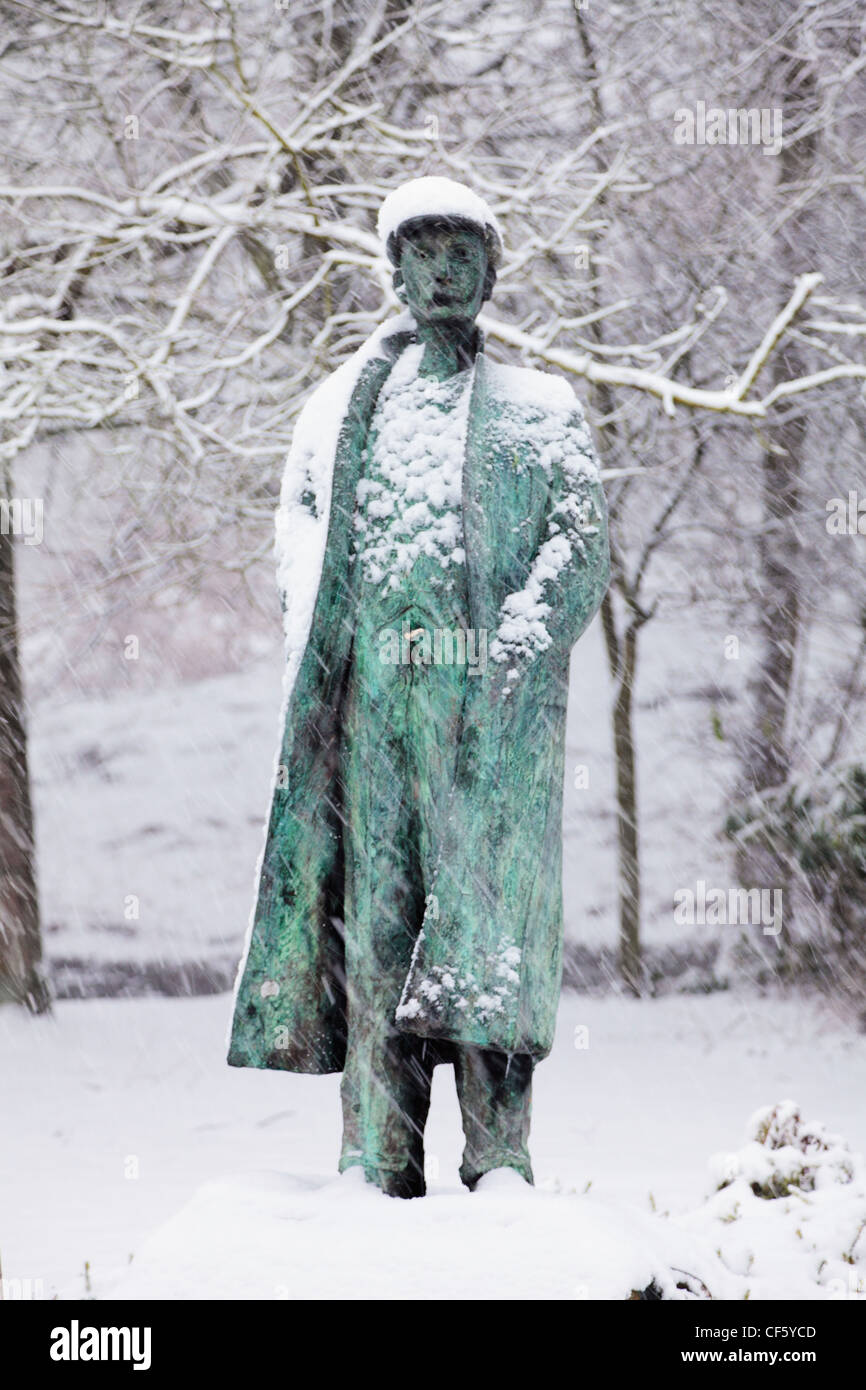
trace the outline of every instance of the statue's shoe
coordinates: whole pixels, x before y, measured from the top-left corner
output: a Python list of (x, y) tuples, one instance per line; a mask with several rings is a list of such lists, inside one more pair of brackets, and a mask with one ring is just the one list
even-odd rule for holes
[(512, 1167), (500, 1167), (484, 1173), (473, 1186), (472, 1191), (486, 1195), (501, 1196), (513, 1195), (520, 1196), (527, 1195), (533, 1192), (533, 1187), (522, 1175), (518, 1170)]
[(377, 1189), (386, 1195), (401, 1198), (412, 1198), (425, 1195), (425, 1186), (423, 1173), (412, 1166), (403, 1170), (392, 1170), (367, 1166), (354, 1162), (343, 1171), (338, 1179), (340, 1194), (363, 1190), (365, 1186)]

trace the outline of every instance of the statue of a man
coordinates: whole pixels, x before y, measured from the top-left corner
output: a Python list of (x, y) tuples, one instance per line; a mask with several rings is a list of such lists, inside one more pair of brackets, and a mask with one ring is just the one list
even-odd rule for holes
[(381, 207), (379, 227), (406, 312), (384, 324), (309, 400), (296, 425), (277, 517), (279, 575), (288, 633), (284, 728), (252, 922), (236, 991), (229, 1064), (322, 1073), (341, 1070), (344, 1132), (340, 1171), (357, 1165), (383, 1192), (406, 1197), (424, 1194), (423, 1136), (434, 1066), (453, 1063), (466, 1141), (460, 1177), (470, 1189), (492, 1169), (509, 1168), (533, 1182), (527, 1146), (532, 1068), (551, 1048), (562, 962), (561, 856), (565, 721), (570, 650), (600, 605), (609, 575), (606, 511), (590, 435), (570, 386), (551, 374), (493, 363), (474, 322), (494, 283), (503, 245), (496, 219), (481, 197), (449, 179), (422, 177), (392, 192)]

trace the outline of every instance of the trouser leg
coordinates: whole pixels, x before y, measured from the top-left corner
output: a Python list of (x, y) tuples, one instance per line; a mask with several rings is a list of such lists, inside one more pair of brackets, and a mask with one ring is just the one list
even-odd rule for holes
[(531, 1184), (533, 1178), (527, 1145), (530, 1123), (533, 1058), (527, 1054), (507, 1054), (494, 1050), (465, 1045), (456, 1047), (455, 1071), (465, 1139), (465, 1147), (460, 1172), (461, 1181), (471, 1189), (484, 1173), (500, 1167), (513, 1167)]
[(356, 643), (355, 665), (345, 711), (343, 761), (345, 821), (345, 935), (347, 990), (347, 1056), (341, 1090), (344, 1131), (340, 1170), (360, 1164), (368, 1178), (393, 1195), (412, 1196), (424, 1194), (423, 1131), (427, 1116), (433, 1067), (445, 1057), (436, 1044), (396, 1029), (395, 1015), (424, 913), (426, 884), (430, 882), (440, 842), (438, 823), (451, 787), (463, 693), (463, 671), (453, 667), (389, 667), (380, 661), (377, 643)]
[[(466, 1143), (459, 1176), (470, 1189), (484, 1173), (498, 1167), (514, 1167), (530, 1184), (533, 1180), (528, 1148), (533, 1058), (527, 1054), (507, 1055), (496, 1050), (452, 1043), (451, 1048)], [(465, 672), (462, 666), (427, 668), (416, 682), (411, 710), (416, 772), (414, 795), (418, 809), (419, 855), (427, 880), (432, 882), (441, 845), (442, 820), (447, 811), (454, 774), (464, 696)]]
[(343, 1115), (343, 1139), (339, 1170), (361, 1165), (367, 1178), (390, 1195), (404, 1197), (425, 1195), (423, 1135), (429, 1106), (432, 1063), (428, 1046), (423, 1039), (413, 1039), (394, 1030), (386, 1019), (374, 1019), (350, 1030), (350, 1042), (341, 1088)]
[(345, 936), (347, 988), (347, 1055), (342, 1083), (343, 1135), (340, 1171), (359, 1164), (368, 1179), (392, 1195), (408, 1197), (424, 1195), (423, 1133), (429, 1105), (433, 1050), (425, 1040), (401, 1033), (393, 1022), (423, 913), (423, 886), (418, 858), (418, 837), (406, 749), (409, 684), (391, 671), (368, 665), (358, 673), (354, 694), (348, 701), (344, 739), (346, 886)]

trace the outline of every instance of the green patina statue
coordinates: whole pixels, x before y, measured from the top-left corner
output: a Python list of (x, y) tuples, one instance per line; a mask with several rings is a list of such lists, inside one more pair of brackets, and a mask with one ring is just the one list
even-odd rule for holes
[(388, 1194), (410, 1197), (424, 1194), (423, 1136), (434, 1065), (453, 1063), (466, 1141), (460, 1176), (470, 1189), (491, 1169), (510, 1168), (533, 1181), (527, 1147), (532, 1069), (552, 1045), (562, 959), (561, 867), (565, 720), (570, 650), (600, 605), (609, 575), (606, 511), (590, 435), (570, 387), (560, 377), (491, 362), (474, 321), (493, 288), (503, 240), (491, 209), (470, 190), (447, 179), (423, 178), (397, 188), (384, 202), (378, 224), (406, 312), (388, 322), (314, 393), (297, 422), (277, 515), (278, 570), (288, 636), (283, 734), (246, 953), (238, 974), (228, 1063), (318, 1073), (341, 1071), (344, 1132), (340, 1171), (356, 1166)]

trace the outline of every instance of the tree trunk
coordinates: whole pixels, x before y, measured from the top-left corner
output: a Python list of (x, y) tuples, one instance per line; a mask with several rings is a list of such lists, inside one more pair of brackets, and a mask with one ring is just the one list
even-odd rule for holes
[(0, 533), (0, 1001), (11, 1000), (27, 1005), (33, 1012), (43, 1012), (49, 1005), (49, 996), (40, 971), (41, 945), (34, 851), (34, 836), (15, 601), (13, 536)]
[[(628, 625), (622, 635), (618, 630), (611, 592), (617, 587), (628, 602), (625, 573), (612, 540), (611, 547), (612, 567), (611, 586), (602, 603), (601, 614), (608, 664), (616, 689), (611, 714), (617, 793), (619, 909), (618, 934), (618, 957), (622, 982), (629, 993), (639, 996), (641, 987), (641, 875), (636, 773), (636, 747), (633, 724), (633, 690), (637, 651), (637, 625)], [(588, 69), (590, 101), (596, 128), (605, 125), (605, 114), (599, 96), (601, 81), (595, 49), (581, 8), (575, 3), (573, 9), (581, 50)], [(594, 392), (603, 424), (598, 429), (603, 459), (618, 443), (618, 430), (613, 422), (615, 403), (611, 390), (601, 382)], [(599, 276), (592, 270), (593, 287), (586, 296), (593, 310), (601, 308)], [(604, 344), (603, 322), (596, 318), (588, 324), (586, 332), (600, 345)], [(597, 201), (598, 210), (603, 213), (608, 199), (603, 192)], [(616, 508), (611, 504), (610, 519), (612, 530), (616, 525)], [(596, 166), (601, 173), (602, 165), (596, 152)]]
[[(769, 430), (769, 445), (763, 458), (763, 528), (759, 543), (760, 568), (759, 623), (761, 657), (754, 689), (753, 725), (746, 741), (744, 771), (748, 789), (758, 791), (784, 783), (792, 770), (789, 726), (794, 685), (796, 651), (801, 627), (800, 511), (803, 461), (808, 423), (807, 411), (794, 400), (782, 407), (783, 419)], [(793, 213), (778, 234), (779, 260), (787, 283), (814, 267), (808, 225), (809, 205)], [(812, 176), (817, 149), (817, 132), (786, 138), (779, 156), (779, 190), (791, 187), (790, 197), (797, 198)], [(796, 62), (785, 75), (779, 104), (786, 112), (797, 111), (799, 124), (814, 114), (815, 72), (803, 62)], [(808, 368), (801, 346), (790, 339), (773, 358), (774, 383), (807, 374)]]
[(609, 593), (603, 602), (602, 619), (610, 664), (617, 683), (612, 715), (616, 780), (619, 881), (619, 963), (622, 982), (629, 993), (637, 997), (641, 994), (642, 976), (640, 936), (641, 894), (636, 765), (636, 747), (633, 716), (633, 700), (636, 669), (638, 623), (630, 621), (621, 640), (616, 636), (612, 601)]

